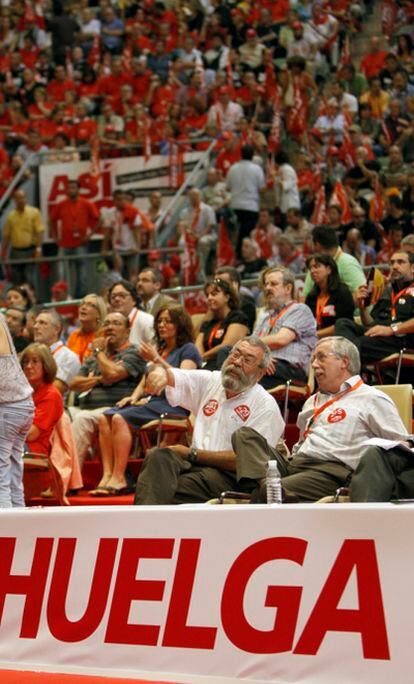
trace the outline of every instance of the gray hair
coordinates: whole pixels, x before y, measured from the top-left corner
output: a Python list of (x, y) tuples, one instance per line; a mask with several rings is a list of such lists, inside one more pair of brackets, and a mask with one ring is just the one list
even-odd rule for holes
[(251, 334), (253, 335), (246, 336), (240, 339), (233, 347), (238, 347), (240, 343), (245, 342), (249, 343), (251, 346), (256, 347), (262, 350), (263, 356), (259, 366), (261, 368), (267, 369), (269, 365), (271, 358), (271, 351), (267, 344), (256, 334)]
[(276, 273), (278, 272), (282, 273), (283, 279), (283, 284), (285, 285), (292, 284), (292, 298), (294, 297), (295, 291), (295, 276), (288, 268), (281, 266), (269, 266), (260, 273), (259, 282), (260, 287), (263, 291), (266, 276), (272, 273)]
[(329, 342), (333, 353), (339, 358), (348, 358), (348, 371), (353, 375), (359, 374), (361, 366), (359, 350), (353, 342), (341, 336), (331, 336), (320, 339), (317, 344), (316, 349), (322, 342)]
[(37, 312), (37, 315), (42, 314), (47, 314), (51, 319), (52, 324), (59, 329), (59, 334), (62, 330), (63, 326), (63, 321), (61, 316), (57, 310), (53, 308), (44, 308)]

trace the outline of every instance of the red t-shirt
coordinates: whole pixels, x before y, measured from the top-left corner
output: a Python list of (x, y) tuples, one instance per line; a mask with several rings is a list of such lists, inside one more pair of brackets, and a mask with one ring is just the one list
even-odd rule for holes
[(241, 160), (241, 156), (240, 147), (235, 147), (237, 148), (230, 151), (223, 149), (219, 154), (216, 161), (216, 168), (221, 171), (224, 177), (226, 176), (230, 168), (233, 164)]
[(56, 102), (63, 102), (65, 98), (65, 92), (69, 90), (74, 91), (76, 90), (75, 84), (72, 80), (68, 79), (62, 82), (52, 79), (47, 86), (47, 94), (50, 99)]
[(51, 383), (44, 383), (33, 392), (33, 399), (35, 407), (35, 413), (33, 421), (33, 425), (39, 429), (40, 433), (36, 439), (27, 443), (30, 451), (49, 455), (51, 448), (50, 441), (51, 433), (63, 414), (63, 401), (62, 396), (58, 389)]
[(60, 202), (51, 209), (51, 218), (58, 223), (58, 243), (60, 247), (68, 248), (72, 248), (80, 246), (84, 240), (88, 229), (93, 229), (99, 217), (99, 213), (94, 203), (82, 197), (78, 197), (75, 201), (68, 198)]
[(388, 53), (384, 51), (380, 51), (375, 54), (368, 54), (361, 60), (360, 67), (360, 71), (369, 79), (379, 74), (379, 73), (383, 67), (385, 58)]
[(96, 134), (97, 130), (97, 125), (96, 121), (90, 118), (85, 118), (73, 125), (72, 130), (72, 137), (78, 142), (83, 142), (88, 141)]

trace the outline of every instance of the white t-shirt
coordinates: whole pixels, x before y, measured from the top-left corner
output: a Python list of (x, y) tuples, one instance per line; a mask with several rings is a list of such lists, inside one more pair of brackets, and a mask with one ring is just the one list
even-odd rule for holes
[(139, 347), (142, 342), (153, 342), (154, 334), (154, 330), (153, 325), (154, 317), (150, 314), (141, 310), (139, 310), (134, 307), (129, 314), (130, 328), (130, 332), (129, 339), (131, 343), (136, 345)]
[(115, 207), (107, 208), (101, 208), (102, 223), (105, 229), (111, 232), (113, 248), (117, 251), (122, 252), (136, 249), (137, 245), (134, 233), (132, 228), (141, 226), (141, 219), (138, 213), (135, 217), (134, 216), (132, 227), (130, 222), (125, 220), (124, 213)]
[(227, 399), (222, 383), (220, 371), (213, 371), (172, 369), (175, 380), (175, 387), (167, 387), (166, 392), (167, 399), (171, 405), (184, 407), (195, 415), (195, 420), (192, 444), (197, 448), (210, 451), (221, 451), (232, 450), (231, 437), (234, 431), (243, 426), (252, 428), (262, 435), (271, 446), (275, 447), (283, 431), (284, 425), (278, 405), (265, 389), (257, 384), (233, 398)]

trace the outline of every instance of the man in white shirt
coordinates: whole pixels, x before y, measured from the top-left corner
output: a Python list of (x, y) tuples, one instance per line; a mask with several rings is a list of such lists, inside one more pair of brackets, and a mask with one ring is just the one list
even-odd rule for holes
[(231, 443), (232, 433), (244, 424), (258, 430), (264, 442), (270, 446), (275, 446), (282, 433), (284, 425), (277, 404), (265, 390), (257, 384), (265, 372), (269, 359), (269, 349), (257, 336), (242, 338), (233, 348), (221, 371), (188, 371), (156, 365), (147, 377), (147, 389), (153, 394), (160, 394), (165, 388), (167, 398), (172, 406), (180, 405), (195, 414), (194, 430), (191, 447), (178, 444), (165, 448), (155, 448), (148, 452), (138, 479), (135, 503), (141, 505), (191, 503), (201, 503), (218, 496), (224, 490), (235, 490), (251, 492), (258, 490), (256, 462), (248, 454), (237, 462)]
[(306, 401), (298, 417), (297, 424), (300, 430), (299, 440), (293, 448), (291, 461), (287, 462), (255, 431), (243, 428), (233, 435), (233, 448), (237, 455), (236, 460), (247, 452), (258, 462), (262, 456), (262, 477), (266, 476), (266, 464), (271, 457), (277, 460), (284, 492), (295, 497), (301, 502), (311, 502), (328, 495), (333, 495), (338, 487), (349, 485), (352, 475), (360, 460), (366, 440), (376, 437), (397, 440), (406, 438), (407, 433), (395, 405), (389, 397), (375, 388), (365, 384), (359, 375), (360, 365), (359, 353), (355, 345), (342, 337), (328, 337), (317, 343), (312, 359), (312, 365), (320, 390)]
[(238, 103), (231, 101), (229, 88), (226, 86), (221, 86), (218, 91), (218, 102), (210, 107), (208, 111), (208, 123), (214, 124), (219, 132), (229, 131), (234, 132), (240, 119), (244, 118), (244, 112), (242, 107)]
[(52, 354), (57, 365), (57, 372), (56, 377), (53, 383), (63, 395), (67, 392), (70, 382), (77, 373), (81, 365), (78, 356), (63, 343), (60, 338), (63, 326), (61, 317), (57, 311), (53, 309), (45, 309), (38, 314), (34, 323), (34, 341), (48, 346)]
[(265, 190), (266, 186), (265, 176), (261, 167), (257, 164), (253, 162), (254, 148), (250, 145), (243, 145), (241, 152), (242, 159), (231, 167), (226, 179), (226, 185), (231, 194), (230, 208), (233, 209), (237, 217), (239, 225), (239, 232), (237, 248), (237, 255), (241, 257), (241, 245), (244, 238), (249, 237), (250, 233), (255, 227), (257, 223), (260, 206), (260, 194)]

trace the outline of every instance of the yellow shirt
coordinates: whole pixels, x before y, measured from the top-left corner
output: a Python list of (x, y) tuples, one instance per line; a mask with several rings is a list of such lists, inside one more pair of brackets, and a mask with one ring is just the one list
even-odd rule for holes
[(4, 238), (7, 238), (11, 246), (16, 249), (25, 249), (37, 244), (37, 236), (44, 232), (44, 228), (40, 212), (37, 208), (26, 205), (22, 212), (15, 209), (9, 212), (3, 231)]
[(362, 105), (366, 103), (370, 104), (372, 112), (372, 116), (377, 119), (382, 117), (387, 109), (389, 104), (390, 96), (386, 91), (381, 90), (378, 96), (374, 96), (373, 94), (368, 91), (361, 96), (359, 100)]

